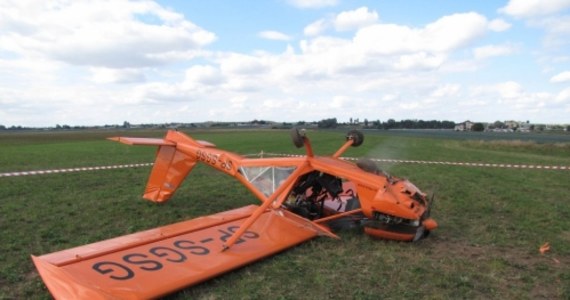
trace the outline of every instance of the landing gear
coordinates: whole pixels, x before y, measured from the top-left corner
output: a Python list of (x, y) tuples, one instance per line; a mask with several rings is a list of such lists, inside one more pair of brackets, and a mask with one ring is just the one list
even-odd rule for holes
[(352, 139), (353, 141), (352, 145), (353, 147), (357, 147), (361, 145), (363, 143), (364, 139), (364, 135), (360, 131), (356, 130), (352, 130), (348, 132), (346, 137), (348, 141), (349, 140)]
[(297, 148), (300, 148), (304, 146), (304, 134), (302, 134), (298, 128), (292, 128), (291, 132), (290, 133), (293, 143)]

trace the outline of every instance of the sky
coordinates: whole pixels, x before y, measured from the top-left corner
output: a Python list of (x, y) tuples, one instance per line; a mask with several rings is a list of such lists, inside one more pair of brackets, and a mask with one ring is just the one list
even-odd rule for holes
[(419, 0), (405, 1), (315, 0), (101, 1), (63, 0), (57, 1), (0, 0), (0, 126), (53, 127), (59, 125), (93, 125), (185, 122), (266, 120), (292, 122), (336, 118), (340, 123), (353, 119), (367, 120), (410, 119), (490, 122), (512, 120), (552, 124), (570, 124), (570, 0), (514, 0), (494, 1)]

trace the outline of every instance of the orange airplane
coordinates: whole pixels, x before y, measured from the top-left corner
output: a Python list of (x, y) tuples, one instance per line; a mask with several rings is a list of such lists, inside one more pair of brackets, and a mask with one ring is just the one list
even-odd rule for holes
[(198, 283), (287, 249), (320, 235), (338, 238), (333, 229), (363, 227), (365, 233), (376, 238), (404, 241), (417, 241), (436, 228), (437, 224), (430, 216), (433, 201), (407, 180), (391, 176), (378, 168), (372, 161), (363, 159), (354, 164), (339, 158), (349, 147), (362, 145), (363, 135), (357, 131), (349, 131), (345, 143), (331, 156), (315, 156), (305, 132), (294, 128), (290, 134), (296, 147), (305, 147), (307, 155), (296, 157), (262, 158), (253, 159), (219, 149), (209, 142), (195, 140), (179, 131), (168, 131), (164, 139), (119, 137), (109, 139), (131, 145), (147, 145), (158, 146), (156, 157), (143, 197), (157, 203), (167, 202), (195, 165), (202, 162), (237, 179), (261, 201), (260, 205), (252, 205), (74, 248), (32, 257), (34, 263), (47, 288), (56, 299), (140, 299), (157, 298)]

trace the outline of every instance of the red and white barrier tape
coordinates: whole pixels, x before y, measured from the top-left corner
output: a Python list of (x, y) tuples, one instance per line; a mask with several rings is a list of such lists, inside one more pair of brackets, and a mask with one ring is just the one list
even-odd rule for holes
[[(537, 165), (519, 164), (493, 163), (483, 163), (461, 162), (432, 161), (410, 160), (383, 159), (370, 158), (370, 160), (378, 162), (397, 163), (411, 163), (420, 164), (443, 165), (463, 166), (478, 167), (507, 168), (526, 169), (534, 169), (557, 170), (570, 170), (570, 166)], [(263, 153), (263, 152), (257, 155), (277, 156), (284, 157), (299, 157), (303, 155), (282, 154), (276, 153)], [(360, 158), (346, 157), (341, 157), (341, 159), (348, 160), (357, 160)]]
[(39, 170), (16, 172), (0, 173), (0, 177), (11, 177), (22, 176), (39, 175), (52, 174), (65, 173), (85, 171), (100, 170), (118, 169), (139, 167), (152, 166), (154, 163), (140, 163), (138, 164), (128, 164), (122, 165), (102, 166), (88, 167), (72, 168), (63, 169), (43, 170)]
[[(383, 159), (369, 158), (373, 161), (392, 163), (412, 163), (419, 164), (442, 165), (464, 166), (477, 167), (507, 168), (524, 169), (562, 170), (570, 170), (570, 166), (535, 165), (520, 164), (490, 163), (453, 162), (439, 161), (402, 160), (390, 159)], [(23, 171), (21, 172), (14, 172), (0, 173), (0, 177), (11, 177), (37, 175), (65, 173), (85, 171), (100, 170), (118, 169), (140, 167), (152, 166), (154, 163), (139, 163), (137, 164), (114, 165), (108, 166), (100, 166), (62, 169)], [(265, 156), (278, 157), (300, 157), (303, 155), (298, 155), (260, 152), (259, 154), (250, 154), (244, 156), (251, 157), (261, 157)], [(341, 157), (342, 159), (349, 160), (358, 160), (358, 158), (348, 157)]]

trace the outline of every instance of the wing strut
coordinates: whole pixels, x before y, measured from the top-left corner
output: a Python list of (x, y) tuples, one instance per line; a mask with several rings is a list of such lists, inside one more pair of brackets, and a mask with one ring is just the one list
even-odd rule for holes
[(269, 207), (276, 199), (280, 195), (284, 192), (286, 188), (290, 186), (305, 170), (307, 164), (306, 162), (298, 168), (287, 178), (285, 182), (280, 185), (278, 189), (273, 192), (267, 199), (264, 194), (259, 194), (258, 197), (262, 197), (263, 204), (258, 207), (240, 226), (238, 230), (229, 238), (223, 246), (222, 252), (229, 249), (245, 232)]

